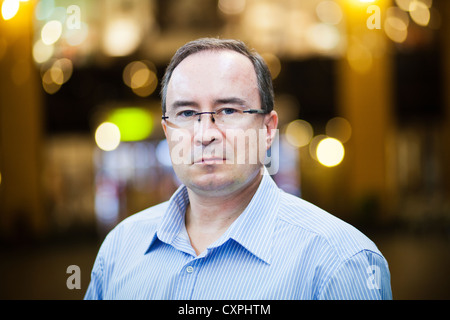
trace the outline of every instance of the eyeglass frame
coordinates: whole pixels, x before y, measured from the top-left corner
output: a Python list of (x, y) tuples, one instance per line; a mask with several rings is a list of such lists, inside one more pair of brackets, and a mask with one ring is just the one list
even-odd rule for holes
[[(243, 110), (242, 113), (253, 114), (266, 114), (271, 113), (266, 110), (260, 109), (250, 109), (246, 110)], [(198, 120), (196, 121), (201, 122), (201, 115), (204, 114), (208, 114), (212, 115), (212, 122), (215, 123), (215, 120), (213, 115), (218, 113), (215, 111), (208, 111), (204, 112), (198, 112), (193, 115), (193, 117), (198, 116), (199, 116)], [(166, 121), (166, 119), (169, 119), (169, 116), (162, 115), (162, 120)]]

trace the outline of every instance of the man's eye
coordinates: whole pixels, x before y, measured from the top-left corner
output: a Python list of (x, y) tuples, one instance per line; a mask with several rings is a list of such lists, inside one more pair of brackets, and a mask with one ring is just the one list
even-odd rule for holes
[(196, 113), (195, 111), (191, 110), (185, 110), (180, 112), (176, 115), (178, 116), (183, 117), (191, 117), (195, 115)]
[(226, 115), (230, 115), (235, 113), (239, 111), (238, 110), (231, 108), (223, 108), (225, 109), (221, 109), (220, 112), (221, 114)]

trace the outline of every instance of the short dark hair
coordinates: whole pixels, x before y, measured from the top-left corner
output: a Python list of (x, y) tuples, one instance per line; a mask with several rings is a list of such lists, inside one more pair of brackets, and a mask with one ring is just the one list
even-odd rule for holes
[(274, 104), (274, 94), (271, 74), (264, 60), (256, 51), (248, 49), (248, 47), (240, 40), (209, 38), (202, 38), (189, 42), (177, 50), (166, 69), (164, 76), (161, 83), (162, 110), (164, 115), (166, 111), (166, 100), (168, 84), (175, 69), (182, 61), (190, 55), (198, 52), (205, 51), (231, 50), (239, 53), (247, 57), (253, 64), (257, 78), (257, 82), (261, 101), (261, 108), (268, 113), (273, 110)]

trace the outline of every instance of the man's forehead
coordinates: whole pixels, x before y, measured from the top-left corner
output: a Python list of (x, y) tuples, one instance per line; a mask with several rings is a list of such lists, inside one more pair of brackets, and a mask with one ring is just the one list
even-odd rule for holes
[(250, 59), (240, 53), (230, 50), (212, 50), (208, 51), (203, 51), (190, 55), (181, 62), (174, 71), (168, 85), (168, 102), (174, 98), (174, 93), (177, 97), (181, 96), (191, 99), (200, 95), (204, 97), (209, 96), (216, 99), (218, 95), (236, 95), (244, 97), (247, 99), (254, 95), (258, 95), (256, 72)]
[(174, 69), (172, 77), (178, 73), (185, 71), (192, 72), (206, 71), (207, 72), (224, 72), (228, 73), (233, 72), (241, 74), (250, 73), (255, 74), (254, 68), (249, 58), (235, 51), (226, 49), (219, 50), (206, 50), (191, 54), (179, 63), (179, 65)]

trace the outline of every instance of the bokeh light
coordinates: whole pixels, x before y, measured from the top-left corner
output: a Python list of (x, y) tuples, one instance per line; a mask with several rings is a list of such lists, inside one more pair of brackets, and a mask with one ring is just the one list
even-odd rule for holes
[(63, 36), (66, 42), (71, 46), (77, 46), (83, 43), (88, 38), (89, 32), (89, 25), (83, 22), (80, 22), (80, 27), (79, 29), (71, 28), (65, 28)]
[(42, 85), (45, 92), (49, 94), (54, 94), (60, 90), (61, 86), (61, 85), (54, 81), (54, 77), (56, 77), (56, 75), (52, 75), (52, 71), (53, 70), (49, 69), (44, 72), (44, 73), (42, 77)]
[(427, 26), (429, 24), (430, 18), (430, 11), (428, 6), (424, 3), (420, 1), (415, 1), (410, 4), (409, 8), (410, 14), (412, 20), (419, 25), (423, 26)]
[(322, 1), (317, 5), (316, 9), (316, 13), (319, 19), (324, 23), (335, 25), (341, 22), (343, 17), (343, 14), (341, 8), (337, 2), (333, 1)]
[(153, 119), (149, 111), (143, 108), (135, 107), (128, 107), (126, 108), (120, 108), (113, 111), (111, 113), (107, 118), (107, 121), (116, 125), (120, 132), (120, 141), (136, 141), (143, 140), (147, 138), (151, 135), (153, 128)]
[(224, 13), (230, 15), (234, 15), (242, 13), (244, 11), (246, 3), (246, 0), (219, 0), (218, 3), (218, 8)]
[(334, 117), (327, 122), (326, 127), (326, 134), (330, 137), (336, 138), (337, 139), (343, 143), (347, 142), (350, 138), (352, 133), (352, 129), (350, 124), (349, 121), (344, 118), (340, 117)]
[(270, 71), (272, 79), (276, 79), (280, 73), (281, 69), (281, 63), (278, 57), (275, 55), (271, 53), (265, 53), (261, 54), (262, 59), (263, 58), (267, 65)]
[(9, 20), (13, 18), (17, 13), (19, 9), (20, 3), (20, 1), (18, 0), (4, 0), (2, 4), (1, 13), (2, 11), (2, 16), (4, 20)]
[(317, 161), (318, 161), (317, 154), (317, 148), (320, 142), (324, 139), (329, 137), (323, 134), (319, 134), (321, 135), (314, 136), (311, 140), (309, 144), (309, 153), (311, 158)]
[(53, 12), (55, 7), (54, 6), (54, 0), (41, 0), (36, 4), (35, 11), (35, 16), (37, 20), (45, 20), (49, 18)]
[(121, 133), (117, 125), (113, 123), (109, 122), (105, 122), (100, 124), (95, 133), (95, 139), (97, 146), (101, 149), (105, 151), (110, 151), (114, 150), (119, 146), (121, 139)]
[(338, 46), (341, 37), (338, 29), (333, 25), (328, 24), (324, 23), (320, 23), (310, 26), (307, 30), (307, 39), (311, 46), (317, 50), (322, 51), (327, 51), (335, 48)]
[(319, 143), (317, 147), (316, 156), (317, 154), (317, 160), (323, 165), (327, 167), (332, 167), (336, 166), (341, 163), (344, 157), (345, 151), (343, 144), (338, 140), (333, 138), (327, 137), (329, 138), (322, 139)]
[(56, 20), (52, 20), (52, 21), (47, 22), (43, 27), (41, 31), (41, 36), (42, 42), (46, 45), (51, 45), (58, 41), (62, 34), (62, 24), (60, 21)]
[(73, 70), (73, 66), (72, 61), (66, 58), (62, 58), (55, 61), (50, 69), (50, 72), (52, 80), (57, 84), (61, 85), (67, 82), (70, 78), (72, 74)]
[(32, 53), (34, 61), (39, 64), (43, 63), (49, 60), (52, 56), (54, 52), (54, 46), (52, 45), (46, 45), (41, 39), (37, 41), (36, 41), (34, 45), (33, 44), (33, 49)]
[(405, 11), (409, 11), (410, 4), (417, 0), (395, 0), (396, 5), (401, 9)]
[(140, 27), (131, 19), (118, 19), (109, 22), (106, 27), (103, 39), (103, 49), (106, 54), (112, 56), (126, 56), (134, 52), (140, 43), (141, 35)]
[(149, 61), (134, 61), (126, 65), (123, 71), (123, 80), (126, 85), (132, 89), (135, 94), (141, 97), (146, 97), (153, 93), (157, 86), (158, 82), (155, 65)]
[(295, 147), (299, 148), (307, 145), (311, 140), (313, 136), (313, 129), (310, 123), (304, 120), (297, 119), (293, 121), (286, 126), (285, 135), (286, 139), (288, 143)]
[(389, 7), (386, 12), (386, 18), (384, 24), (384, 30), (387, 36), (393, 41), (398, 43), (402, 43), (406, 40), (408, 33), (409, 18), (407, 14), (403, 11), (398, 8), (394, 7)]

